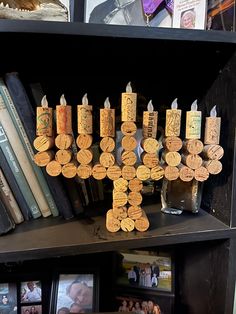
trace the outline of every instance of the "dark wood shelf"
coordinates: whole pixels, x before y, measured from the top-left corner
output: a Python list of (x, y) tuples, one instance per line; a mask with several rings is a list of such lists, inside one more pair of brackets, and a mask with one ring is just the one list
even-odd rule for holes
[(158, 209), (158, 205), (151, 205), (148, 210), (148, 214), (151, 225), (148, 231), (143, 233), (135, 231), (128, 233), (122, 231), (115, 233), (111, 233), (106, 230), (104, 217), (95, 217), (88, 219), (66, 221), (60, 218), (51, 218), (34, 220), (18, 226), (15, 231), (0, 238), (0, 262), (23, 260), (61, 256), (117, 250), (128, 248), (132, 248), (158, 246), (218, 239), (228, 239), (236, 230), (232, 229), (204, 211), (202, 210), (197, 214), (184, 213), (179, 216), (164, 214)]
[(43, 21), (29, 21), (7, 20), (0, 20), (0, 33), (25, 33), (29, 34), (32, 33), (36, 36), (37, 34), (60, 35), (71, 35), (107, 37), (137, 39), (154, 39), (173, 41), (207, 42), (236, 43), (236, 34), (233, 32), (218, 31), (210, 30), (212, 31), (196, 30), (188, 30), (168, 28), (160, 28), (137, 26), (111, 25), (100, 24), (78, 23), (80, 22), (75, 23)]

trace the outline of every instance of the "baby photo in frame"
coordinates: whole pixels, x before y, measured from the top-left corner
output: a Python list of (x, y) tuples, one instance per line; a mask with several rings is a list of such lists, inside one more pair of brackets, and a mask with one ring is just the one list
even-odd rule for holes
[(56, 274), (53, 286), (52, 293), (50, 311), (51, 314), (61, 314), (73, 312), (74, 313), (86, 313), (98, 311), (98, 286), (97, 282), (98, 278), (96, 273), (88, 271), (82, 272), (78, 271), (71, 273), (65, 272), (61, 272)]
[(17, 313), (17, 287), (16, 283), (12, 283), (8, 282), (10, 283), (0, 283), (0, 313), (8, 314), (13, 313)]
[(163, 255), (160, 255), (153, 251), (147, 251), (132, 250), (128, 251), (124, 251), (117, 253), (117, 277), (116, 284), (119, 286), (124, 286), (137, 289), (153, 290), (154, 292), (158, 291), (169, 292), (173, 292), (173, 262), (171, 256), (167, 254)]

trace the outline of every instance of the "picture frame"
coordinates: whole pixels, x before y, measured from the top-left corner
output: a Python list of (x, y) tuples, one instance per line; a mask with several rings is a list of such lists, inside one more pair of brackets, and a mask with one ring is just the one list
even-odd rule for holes
[(5, 314), (12, 313), (17, 313), (17, 284), (13, 282), (1, 282), (0, 285), (0, 313), (7, 313)]
[(32, 303), (38, 303), (42, 302), (42, 284), (40, 280), (30, 280), (26, 281), (21, 281), (20, 286), (20, 302), (21, 304)]
[(43, 313), (42, 310), (42, 305), (40, 304), (33, 304), (29, 305), (25, 305), (21, 306), (21, 312), (19, 313), (24, 314), (29, 314), (33, 313), (37, 314), (41, 314)]
[(51, 296), (50, 309), (50, 314), (61, 314), (67, 311), (75, 310), (79, 312), (87, 313), (92, 312), (97, 312), (99, 305), (99, 297), (98, 274), (96, 270), (83, 270), (78, 269), (74, 270), (60, 270), (55, 273)]
[(146, 291), (143, 293), (126, 290), (125, 292), (117, 291), (115, 296), (114, 307), (113, 311), (124, 312), (132, 312), (136, 314), (144, 313), (155, 314), (174, 314), (174, 295), (156, 294), (152, 294)]
[(94, 0), (92, 1), (88, 0), (84, 0), (84, 22), (87, 23), (105, 24), (128, 25), (140, 26), (163, 27), (171, 27), (172, 21), (171, 14), (165, 1), (154, 1), (160, 3), (153, 13), (149, 15), (148, 19), (144, 11), (143, 6), (143, 0)]
[(149, 291), (154, 294), (159, 292), (170, 293), (174, 293), (174, 270), (173, 255), (169, 253), (165, 252), (146, 251), (136, 250), (127, 250), (123, 251), (117, 252), (116, 262), (116, 271), (117, 275), (115, 280), (117, 286), (122, 286), (136, 290), (144, 290)]

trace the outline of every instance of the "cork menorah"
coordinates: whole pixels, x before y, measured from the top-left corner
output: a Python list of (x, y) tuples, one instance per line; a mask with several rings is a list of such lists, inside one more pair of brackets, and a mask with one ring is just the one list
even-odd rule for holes
[[(199, 131), (201, 118), (196, 108), (187, 113), (186, 130), (186, 138), (183, 142), (180, 138), (181, 110), (177, 109), (176, 100), (172, 103), (172, 108), (166, 111), (166, 121), (165, 136), (163, 140), (163, 151), (161, 161), (158, 157), (159, 143), (156, 138), (157, 134), (158, 112), (154, 110), (151, 100), (148, 104), (147, 111), (143, 111), (143, 137), (141, 141), (142, 150), (141, 163), (137, 165), (137, 156), (135, 152), (137, 145), (136, 134), (137, 130), (136, 117), (137, 94), (133, 93), (129, 82), (126, 88), (126, 92), (122, 93), (121, 110), (121, 131), (122, 135), (121, 144), (122, 149), (121, 156), (121, 164), (117, 163), (114, 152), (116, 147), (115, 138), (116, 131), (115, 126), (115, 109), (111, 109), (109, 99), (105, 99), (104, 108), (100, 109), (100, 146), (101, 152), (98, 164), (93, 164), (93, 153), (91, 148), (93, 140), (92, 106), (88, 105), (87, 94), (82, 98), (82, 105), (77, 106), (78, 125), (76, 143), (77, 151), (72, 149), (73, 141), (71, 122), (72, 118), (71, 107), (67, 105), (64, 96), (61, 97), (60, 105), (56, 106), (56, 137), (53, 136), (52, 123), (53, 109), (49, 108), (45, 96), (42, 100), (41, 107), (37, 107), (37, 136), (34, 142), (34, 147), (39, 152), (35, 154), (35, 163), (41, 167), (46, 166), (47, 173), (52, 176), (57, 176), (61, 174), (67, 178), (78, 176), (82, 179), (88, 179), (91, 175), (97, 180), (108, 178), (113, 181), (112, 208), (106, 212), (106, 227), (109, 232), (116, 232), (121, 229), (126, 232), (135, 230), (146, 231), (149, 227), (149, 220), (142, 206), (142, 195), (143, 181), (150, 180), (156, 181), (164, 178), (169, 181), (180, 179), (185, 182), (196, 180), (202, 182), (207, 180), (210, 174), (217, 174), (223, 169), (220, 160), (223, 155), (223, 149), (219, 144), (220, 118), (214, 117), (206, 118), (206, 124), (204, 144), (200, 139)], [(54, 144), (58, 149), (55, 155), (52, 149)]]

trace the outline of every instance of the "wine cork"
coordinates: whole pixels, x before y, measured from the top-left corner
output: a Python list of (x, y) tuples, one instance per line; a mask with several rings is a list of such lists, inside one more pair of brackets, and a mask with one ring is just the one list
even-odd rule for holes
[(141, 155), (141, 157), (143, 164), (149, 168), (151, 168), (155, 167), (159, 164), (159, 160), (156, 153), (149, 153), (143, 152)]
[(119, 220), (113, 216), (113, 213), (111, 209), (107, 212), (106, 217), (106, 227), (109, 232), (115, 232), (119, 231), (120, 227), (120, 225), (121, 225)]
[(214, 175), (219, 174), (222, 170), (222, 163), (218, 160), (210, 160), (206, 161), (203, 161), (203, 166), (207, 169), (210, 174)]
[(156, 153), (159, 147), (159, 144), (157, 140), (153, 138), (147, 138), (142, 141), (142, 146), (145, 152), (150, 153)]
[(197, 139), (192, 139), (188, 140), (185, 140), (183, 143), (183, 150), (191, 154), (200, 154), (202, 152), (204, 145), (203, 147), (203, 142), (201, 140)]
[(142, 210), (140, 206), (130, 206), (128, 209), (128, 217), (134, 220), (135, 220), (141, 217), (142, 215)]
[(157, 129), (158, 113), (157, 111), (151, 111), (153, 112), (148, 111), (144, 111), (143, 114), (143, 125), (142, 129), (143, 133), (143, 138), (147, 138), (151, 137), (152, 138), (156, 138), (157, 133)]
[(173, 166), (178, 166), (180, 164), (181, 160), (181, 156), (179, 152), (171, 152), (165, 151), (162, 155), (163, 160), (169, 165), (175, 167)]
[(55, 160), (59, 162), (62, 165), (64, 165), (70, 162), (72, 158), (72, 152), (69, 150), (67, 149), (63, 149), (65, 150), (58, 150), (55, 155)]
[(90, 164), (93, 158), (93, 153), (91, 149), (82, 149), (78, 151), (77, 156), (77, 160), (80, 164), (87, 165), (85, 164)]
[(142, 202), (142, 196), (140, 192), (130, 192), (128, 195), (128, 202), (130, 205), (137, 206), (141, 204)]
[(224, 153), (224, 150), (222, 146), (218, 145), (208, 145), (204, 146), (202, 154), (204, 158), (214, 159), (215, 160), (219, 160), (223, 157)]
[(126, 136), (126, 135), (131, 136), (135, 135), (136, 131), (137, 131), (137, 127), (135, 123), (131, 121), (126, 121), (121, 124), (121, 130), (122, 134)]
[(166, 112), (166, 121), (165, 132), (165, 136), (170, 137), (174, 136), (177, 137), (180, 135), (181, 123), (181, 110), (179, 109), (167, 109)]
[(205, 124), (205, 131), (204, 140), (204, 144), (219, 144), (220, 137), (221, 119), (220, 117), (206, 117)]
[(182, 147), (183, 143), (181, 139), (179, 137), (173, 136), (169, 136), (171, 137), (167, 137), (163, 139), (163, 145), (165, 149), (171, 152), (175, 152), (179, 151)]
[(163, 166), (164, 170), (164, 177), (169, 181), (177, 180), (179, 176), (179, 169), (177, 167), (173, 167), (168, 165), (164, 165), (166, 166)]
[(52, 108), (44, 107), (37, 107), (36, 117), (37, 115), (36, 124), (36, 135), (38, 136), (45, 135), (51, 137), (53, 134), (52, 122), (53, 112)]
[(128, 165), (133, 166), (137, 162), (137, 158), (135, 153), (132, 151), (123, 151), (121, 155), (121, 159), (124, 165)]
[(203, 162), (201, 157), (198, 155), (188, 154), (186, 155), (182, 155), (182, 163), (184, 164), (190, 168), (194, 170), (199, 168), (200, 166), (201, 168), (202, 162)]
[(36, 137), (33, 143), (34, 148), (38, 151), (41, 152), (49, 150), (54, 146), (54, 139), (51, 137), (45, 136), (47, 135), (44, 135)]
[(146, 214), (143, 209), (142, 212), (142, 216), (139, 218), (135, 220), (135, 227), (138, 231), (142, 232), (146, 231), (149, 227), (150, 224)]
[(100, 137), (115, 137), (115, 109), (105, 108), (101, 109), (100, 110)]
[(59, 149), (67, 149), (71, 147), (73, 140), (73, 139), (72, 135), (68, 134), (60, 134), (56, 136), (55, 141), (55, 146)]
[(192, 110), (186, 112), (186, 139), (200, 139), (201, 137), (201, 111), (192, 111)]
[(127, 212), (127, 208), (124, 206), (120, 207), (113, 207), (112, 212), (113, 210), (113, 216), (118, 219), (121, 220), (127, 217), (128, 216)]
[(148, 180), (150, 177), (150, 169), (144, 165), (141, 165), (137, 167), (136, 174), (137, 178), (143, 181)]
[(150, 175), (151, 179), (157, 181), (163, 178), (164, 176), (164, 170), (160, 165), (158, 166), (157, 166), (151, 169), (151, 171)]
[(103, 152), (110, 152), (114, 151), (115, 147), (115, 142), (113, 138), (109, 137), (103, 137), (100, 142), (100, 147)]
[(101, 165), (107, 168), (113, 166), (115, 163), (115, 158), (113, 154), (111, 153), (106, 152), (102, 152), (99, 159)]
[(136, 173), (136, 170), (134, 166), (126, 166), (126, 165), (122, 167), (122, 177), (127, 180), (131, 180), (135, 177)]
[(107, 173), (107, 177), (112, 180), (117, 180), (121, 175), (121, 169), (118, 165), (114, 165), (109, 167), (108, 166)]
[(77, 114), (78, 120), (77, 118), (78, 124), (77, 123), (78, 130), (78, 134), (92, 134), (93, 132), (93, 125), (92, 110), (92, 106), (90, 105), (78, 105), (77, 108)]
[(136, 120), (136, 109), (137, 99), (137, 95), (138, 94), (130, 92), (132, 93), (122, 93), (121, 98), (121, 118), (122, 122), (127, 121), (131, 121), (135, 122)]
[(132, 151), (136, 148), (137, 144), (137, 143), (136, 139), (132, 136), (125, 136), (122, 138), (121, 145), (123, 149), (128, 151)]
[(81, 149), (87, 149), (91, 147), (93, 140), (93, 139), (92, 135), (88, 134), (79, 134), (76, 140), (76, 142), (77, 146)]
[(209, 177), (209, 171), (204, 167), (202, 166), (200, 167), (194, 171), (194, 178), (198, 181), (202, 182), (206, 181)]
[(122, 220), (121, 221), (121, 229), (126, 232), (130, 232), (134, 230), (135, 224), (133, 220), (130, 218), (128, 217)]
[(183, 165), (180, 165), (178, 166), (179, 170), (179, 177), (182, 181), (186, 182), (190, 182), (194, 177), (194, 170), (193, 170), (188, 167)]
[(128, 198), (126, 193), (114, 190), (113, 191), (113, 207), (120, 207), (126, 205), (128, 201)]
[(72, 178), (76, 176), (77, 172), (77, 166), (75, 162), (71, 162), (67, 163), (68, 164), (62, 166), (62, 175), (67, 178)]
[(46, 172), (51, 176), (56, 176), (60, 175), (62, 170), (62, 166), (57, 161), (53, 160), (49, 162), (46, 167)]
[(85, 179), (89, 178), (92, 174), (92, 166), (90, 165), (79, 165), (77, 168), (77, 174), (81, 179)]
[(55, 155), (53, 151), (49, 150), (50, 151), (45, 151), (36, 153), (34, 156), (34, 161), (37, 166), (42, 167), (46, 166), (48, 163), (54, 159), (54, 155)]
[(71, 106), (65, 105), (57, 105), (56, 108), (56, 118), (57, 134), (71, 134), (72, 132), (72, 113)]
[(129, 181), (129, 186), (128, 186), (131, 191), (134, 192), (138, 192), (142, 190), (143, 186), (143, 184), (141, 180), (137, 178), (135, 178)]
[(128, 185), (129, 184), (127, 180), (121, 177), (122, 178), (120, 178), (116, 180), (114, 180), (113, 184), (114, 188), (116, 191), (125, 192), (127, 191)]
[(92, 172), (92, 176), (97, 180), (101, 180), (105, 178), (106, 176), (106, 168), (104, 167), (100, 164), (97, 164), (93, 167)]

